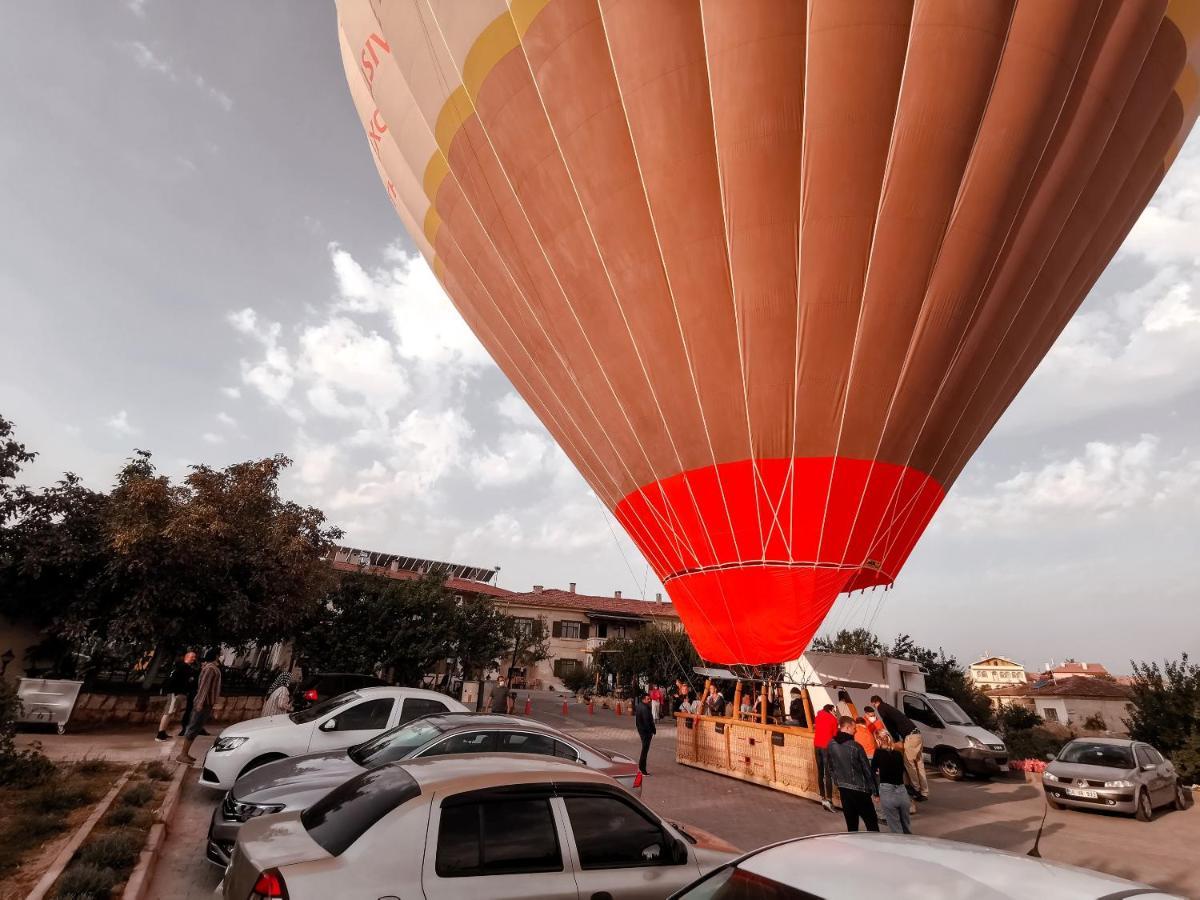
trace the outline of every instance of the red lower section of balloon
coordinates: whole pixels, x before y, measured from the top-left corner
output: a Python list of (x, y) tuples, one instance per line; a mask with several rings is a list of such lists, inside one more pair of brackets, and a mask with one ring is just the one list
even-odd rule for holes
[(702, 657), (715, 662), (757, 664), (792, 660), (803, 652), (839, 592), (891, 584), (945, 495), (943, 488), (929, 476), (906, 466), (857, 459), (817, 458), (748, 460), (685, 472), (638, 489), (618, 503), (616, 515), (664, 583)]

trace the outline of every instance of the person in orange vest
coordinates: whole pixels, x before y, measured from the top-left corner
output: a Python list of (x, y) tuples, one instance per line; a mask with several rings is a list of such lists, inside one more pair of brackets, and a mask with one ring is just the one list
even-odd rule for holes
[(873, 759), (876, 751), (876, 741), (875, 736), (864, 717), (859, 717), (854, 720), (855, 724), (854, 739), (861, 745), (869, 760)]
[(868, 705), (863, 707), (863, 713), (867, 727), (871, 732), (873, 736), (877, 737), (879, 732), (885, 729), (884, 723), (873, 706)]
[(829, 764), (829, 746), (838, 730), (838, 719), (834, 714), (834, 704), (827, 704), (815, 715), (814, 728), (814, 745), (816, 757), (818, 782), (822, 805), (827, 810), (833, 813), (832, 796), (832, 771)]

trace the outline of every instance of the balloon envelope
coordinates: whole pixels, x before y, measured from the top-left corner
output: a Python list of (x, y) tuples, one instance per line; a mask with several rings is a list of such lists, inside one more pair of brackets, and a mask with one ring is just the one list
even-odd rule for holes
[(808, 0), (703, 0), (339, 0), (340, 45), (350, 89), (380, 175), (398, 213), (467, 322), (663, 580), (702, 656), (721, 663), (776, 663), (801, 653), (840, 592), (891, 585), (955, 478), (1052, 344), (1145, 206), (1196, 118), (1200, 3), (1079, 0)]

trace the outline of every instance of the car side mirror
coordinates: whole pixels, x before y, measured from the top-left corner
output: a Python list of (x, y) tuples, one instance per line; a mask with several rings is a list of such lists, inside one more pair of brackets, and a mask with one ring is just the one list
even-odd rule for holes
[(330, 732), (336, 730), (337, 721), (336, 717), (327, 720), (319, 726), (319, 730), (323, 732)]
[(1056, 755), (1053, 753), (1045, 753), (1045, 759), (1051, 762), (1056, 760)]
[(1156, 765), (1151, 763), (1152, 764), (1145, 764), (1140, 767), (1141, 771), (1154, 771), (1157, 767)]
[(688, 853), (686, 844), (681, 840), (672, 838), (670, 846), (671, 848), (670, 854), (672, 864), (686, 864), (688, 860)]

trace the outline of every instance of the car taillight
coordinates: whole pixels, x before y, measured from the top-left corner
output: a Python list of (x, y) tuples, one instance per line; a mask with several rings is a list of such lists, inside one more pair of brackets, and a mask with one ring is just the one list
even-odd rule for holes
[(309, 701), (314, 702), (318, 700), (318, 693), (316, 689), (309, 689), (305, 691), (303, 696), (305, 700)]
[(639, 770), (635, 777), (633, 784), (633, 789), (641, 789), (643, 782), (643, 773)]
[(256, 881), (248, 900), (285, 900), (288, 896), (285, 884), (281, 876), (277, 870), (268, 870), (261, 873)]

